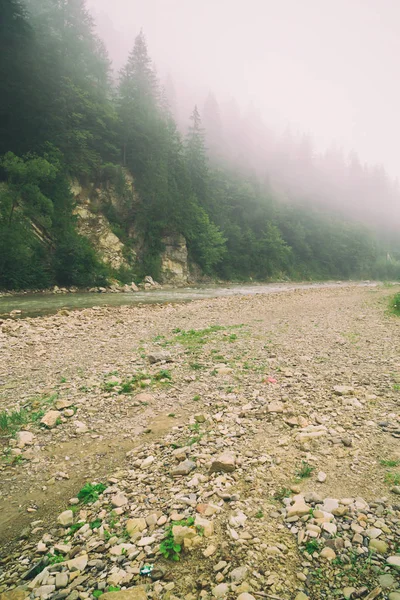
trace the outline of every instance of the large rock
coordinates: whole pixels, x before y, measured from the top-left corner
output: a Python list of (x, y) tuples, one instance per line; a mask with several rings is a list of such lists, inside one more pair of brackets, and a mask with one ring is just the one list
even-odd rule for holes
[(123, 266), (129, 267), (124, 255), (124, 245), (118, 237), (113, 232), (110, 224), (106, 217), (100, 213), (94, 213), (87, 207), (80, 204), (75, 208), (74, 213), (78, 216), (77, 223), (79, 233), (88, 238), (97, 252), (100, 258), (114, 269), (118, 269)]
[(54, 428), (57, 424), (58, 420), (61, 416), (60, 412), (56, 410), (49, 410), (43, 417), (40, 422), (40, 423), (44, 425), (48, 428), (50, 429)]
[(16, 436), (17, 444), (18, 448), (24, 448), (26, 444), (27, 445), (31, 445), (33, 444), (34, 436), (31, 432), (27, 431), (21, 431), (16, 434)]
[(113, 592), (109, 592), (102, 595), (102, 600), (147, 600), (147, 595), (145, 591), (145, 586), (136, 586), (123, 591)]
[(170, 283), (187, 283), (189, 271), (188, 270), (188, 253), (185, 239), (182, 235), (166, 236), (161, 240), (164, 245), (164, 251), (161, 255), (161, 267), (162, 281)]
[(235, 470), (236, 466), (236, 459), (234, 454), (230, 451), (226, 451), (220, 455), (217, 459), (212, 462), (210, 470), (211, 473), (216, 472), (231, 472)]

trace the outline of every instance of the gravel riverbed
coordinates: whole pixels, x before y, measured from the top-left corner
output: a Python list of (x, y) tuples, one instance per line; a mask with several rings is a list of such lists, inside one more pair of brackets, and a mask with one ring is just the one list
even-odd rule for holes
[(41, 318), (20, 320), (4, 319), (0, 324), (0, 600), (49, 599), (85, 600), (103, 596), (105, 600), (196, 599), (258, 600), (400, 599), (400, 319), (387, 313), (388, 297), (399, 289), (348, 287), (337, 289), (296, 290), (279, 294), (207, 299), (188, 304), (90, 308)]

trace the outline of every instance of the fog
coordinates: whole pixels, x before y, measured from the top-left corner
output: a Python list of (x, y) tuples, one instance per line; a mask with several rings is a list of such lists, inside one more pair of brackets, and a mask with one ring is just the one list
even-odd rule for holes
[[(376, 204), (376, 194), (389, 194), (387, 219), (394, 205), (399, 206), (396, 186), (387, 180), (387, 172), (392, 180), (400, 174), (398, 141), (400, 137), (400, 87), (398, 73), (400, 4), (394, 0), (212, 0), (114, 0), (88, 0), (88, 6), (94, 15), (100, 36), (106, 43), (115, 71), (122, 67), (139, 31), (143, 29), (161, 81), (170, 75), (176, 94), (175, 116), (183, 129), (195, 102), (204, 118), (204, 102), (210, 92), (217, 98), (225, 134), (225, 149), (236, 144), (240, 149), (235, 158), (271, 180), (285, 182), (288, 193), (295, 185), (297, 193), (334, 195), (338, 204), (347, 204), (350, 197), (355, 211), (365, 205), (365, 195), (370, 196), (369, 204)], [(209, 145), (213, 146), (211, 122), (209, 118)], [(349, 183), (349, 173), (360, 181)], [(369, 219), (376, 219), (375, 209)]]

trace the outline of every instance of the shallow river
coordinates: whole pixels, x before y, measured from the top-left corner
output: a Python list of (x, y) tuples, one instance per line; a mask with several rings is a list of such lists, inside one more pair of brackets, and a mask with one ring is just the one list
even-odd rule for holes
[(135, 304), (168, 303), (187, 302), (199, 299), (238, 295), (250, 295), (282, 292), (297, 289), (324, 288), (337, 288), (351, 285), (364, 286), (377, 286), (375, 282), (327, 282), (325, 283), (283, 283), (228, 285), (205, 286), (181, 288), (168, 288), (152, 291), (143, 291), (135, 293), (97, 293), (39, 294), (25, 294), (0, 297), (0, 316), (7, 316), (12, 310), (22, 310), (21, 318), (26, 317), (38, 316), (55, 313), (62, 308), (72, 310), (95, 306), (117, 306)]

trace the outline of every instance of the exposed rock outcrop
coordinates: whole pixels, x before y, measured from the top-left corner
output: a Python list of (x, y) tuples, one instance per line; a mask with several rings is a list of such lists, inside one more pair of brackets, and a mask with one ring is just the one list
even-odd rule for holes
[(171, 235), (163, 238), (162, 241), (165, 246), (165, 249), (161, 256), (161, 265), (162, 281), (165, 283), (187, 283), (189, 271), (188, 268), (188, 254), (186, 241), (183, 235)]

